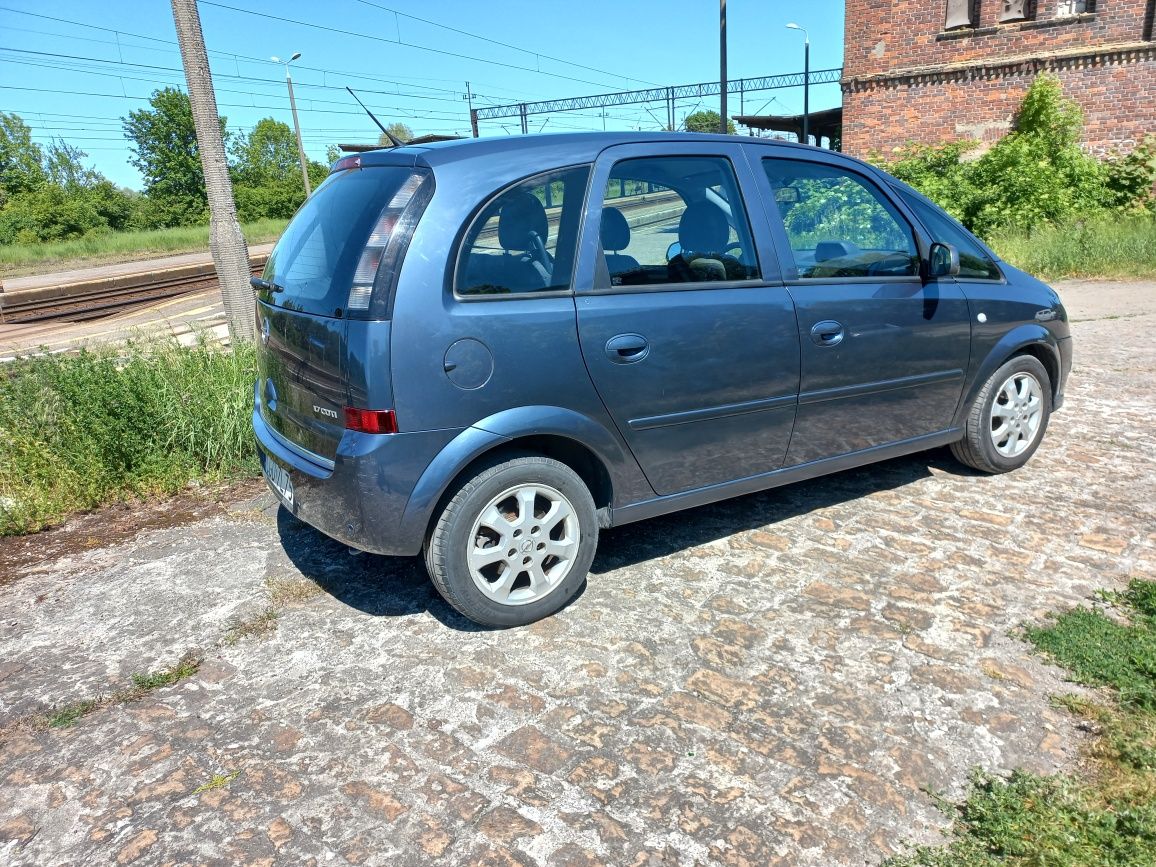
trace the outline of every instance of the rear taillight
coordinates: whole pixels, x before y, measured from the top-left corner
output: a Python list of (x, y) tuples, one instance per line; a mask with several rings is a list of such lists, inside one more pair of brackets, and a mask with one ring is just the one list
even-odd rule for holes
[(350, 311), (365, 311), (370, 308), (375, 284), (379, 273), (392, 274), (429, 196), (415, 196), (430, 176), (427, 172), (415, 171), (410, 175), (393, 196), (377, 220), (370, 234), (355, 271), (346, 307)]
[(352, 407), (345, 407), (344, 412), (346, 429), (371, 434), (389, 434), (398, 432), (396, 417), (394, 410), (371, 410)]

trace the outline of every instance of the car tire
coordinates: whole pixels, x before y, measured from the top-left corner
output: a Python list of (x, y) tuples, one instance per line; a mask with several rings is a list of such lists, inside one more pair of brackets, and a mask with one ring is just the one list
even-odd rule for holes
[(995, 474), (1013, 471), (1027, 463), (1041, 443), (1050, 418), (1052, 402), (1051, 383), (1046, 369), (1035, 357), (1020, 354), (1010, 359), (991, 375), (974, 399), (965, 420), (963, 438), (950, 446), (953, 454), (961, 462), (979, 471)]
[(425, 545), (425, 561), (433, 584), (445, 601), (467, 618), (483, 626), (503, 628), (530, 624), (562, 609), (583, 585), (597, 546), (598, 526), (593, 499), (583, 480), (566, 465), (544, 456), (527, 455), (499, 458), (485, 466), (446, 497)]

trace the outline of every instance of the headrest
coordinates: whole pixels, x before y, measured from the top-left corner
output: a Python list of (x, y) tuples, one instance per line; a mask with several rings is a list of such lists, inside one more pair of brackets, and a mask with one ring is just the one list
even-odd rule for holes
[(619, 251), (627, 248), (630, 243), (630, 227), (623, 213), (617, 207), (607, 206), (603, 208), (601, 220), (601, 241), (603, 249), (609, 251)]
[(499, 215), (498, 228), (499, 242), (503, 249), (510, 251), (529, 251), (535, 246), (530, 238), (531, 232), (536, 233), (542, 244), (546, 244), (548, 233), (548, 222), (544, 207), (536, 197), (526, 190), (511, 194), (502, 207)]
[(729, 225), (723, 211), (709, 202), (695, 202), (687, 208), (680, 219), (679, 228), (679, 242), (683, 250), (689, 252), (707, 252), (720, 253), (725, 250), (729, 239)]
[(847, 242), (841, 241), (821, 241), (816, 244), (814, 257), (816, 262), (820, 262), (852, 255), (857, 252), (857, 248), (855, 248)]

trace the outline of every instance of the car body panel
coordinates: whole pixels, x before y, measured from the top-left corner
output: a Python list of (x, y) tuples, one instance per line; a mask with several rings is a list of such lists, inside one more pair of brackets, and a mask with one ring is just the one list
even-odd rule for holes
[[(439, 505), (475, 463), (494, 451), (545, 442), (579, 444), (604, 470), (610, 489), (602, 524), (622, 524), (959, 440), (966, 408), (991, 372), (1018, 351), (1039, 354), (1056, 374), (1052, 391), (1059, 406), (1072, 355), (1066, 312), (1053, 290), (996, 258), (1003, 280), (925, 279), (821, 282), (798, 280), (773, 198), (757, 161), (767, 154), (826, 161), (871, 176), (889, 194), (889, 178), (861, 161), (803, 146), (724, 137), (594, 133), (488, 139), (370, 152), (360, 156), (367, 163), (419, 166), (435, 173), (436, 189), (411, 238), (391, 301), (392, 321), (295, 322), (293, 311), (260, 312), (273, 342), (302, 341), (279, 356), (290, 361), (322, 344), (310, 369), (322, 371), (330, 401), (396, 411), (400, 434), (376, 435), (334, 430), (310, 441), (311, 420), (265, 413), (262, 392), (273, 364), (291, 368), (276, 375), (291, 381), (292, 365), (263, 353), (253, 423), (262, 455), (287, 470), (294, 488), (293, 513), (350, 546), (386, 554), (418, 553)], [(761, 281), (653, 291), (609, 291), (599, 281), (599, 206), (608, 166), (622, 154), (662, 155), (677, 152), (731, 157), (744, 197), (762, 273)], [(452, 290), (456, 252), (472, 215), (504, 187), (541, 172), (577, 165), (593, 166), (578, 246), (572, 291), (508, 298), (458, 298)], [(645, 334), (652, 346), (653, 366), (602, 364), (608, 339), (627, 333)], [(840, 353), (810, 342), (810, 328), (827, 318), (842, 322), (850, 336)], [(927, 256), (928, 235), (899, 199), (890, 197), (915, 226), (921, 257)], [(473, 388), (454, 381), (447, 367), (466, 371)]]

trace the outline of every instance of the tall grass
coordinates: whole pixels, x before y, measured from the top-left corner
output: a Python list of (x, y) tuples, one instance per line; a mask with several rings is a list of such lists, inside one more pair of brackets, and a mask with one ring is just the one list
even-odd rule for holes
[(30, 532), (58, 521), (70, 513), (123, 498), (175, 492), (194, 480), (214, 481), (257, 472), (250, 417), (255, 373), (255, 349), (242, 343), (228, 352), (204, 342), (185, 348), (172, 341), (154, 341), (78, 353), (23, 359), (0, 367), (0, 534)]
[[(93, 233), (80, 238), (57, 242), (0, 246), (0, 276), (14, 276), (70, 267), (147, 257), (153, 255), (208, 250), (209, 226), (191, 226), (165, 229), (124, 232)], [(282, 219), (264, 219), (241, 226), (248, 243), (260, 243), (275, 240), (284, 229), (287, 221)]]
[(1058, 227), (1040, 227), (1028, 233), (1008, 231), (997, 233), (991, 240), (992, 246), (1001, 257), (1015, 266), (1044, 279), (1056, 279), (1066, 277), (1087, 277), (1128, 279), (1156, 277), (1156, 218), (1148, 216), (1101, 216)]

